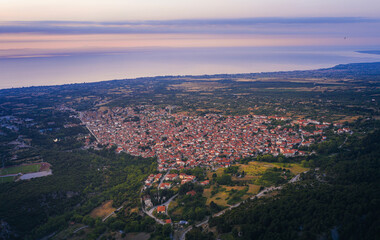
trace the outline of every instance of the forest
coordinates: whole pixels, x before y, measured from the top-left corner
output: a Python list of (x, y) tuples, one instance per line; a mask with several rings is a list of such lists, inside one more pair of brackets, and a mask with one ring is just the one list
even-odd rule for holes
[[(302, 175), (303, 180), (296, 184), (288, 184), (279, 194), (272, 198), (263, 198), (251, 200), (235, 209), (228, 212), (224, 215), (211, 220), (210, 227), (215, 226), (218, 233), (222, 234), (226, 239), (362, 239), (378, 239), (380, 235), (379, 227), (380, 201), (380, 180), (379, 176), (380, 170), (380, 131), (377, 131), (362, 139), (355, 139), (346, 149), (333, 156), (320, 158), (316, 162), (317, 169)], [(210, 236), (200, 232), (198, 236), (207, 240)]]
[(111, 199), (117, 207), (123, 204), (135, 207), (139, 205), (139, 193), (143, 181), (147, 175), (156, 170), (156, 159), (145, 159), (124, 154), (117, 155), (112, 148), (94, 152), (81, 151), (69, 152), (47, 151), (43, 152), (44, 159), (53, 165), (53, 176), (35, 179), (33, 181), (2, 184), (0, 188), (0, 216), (5, 216), (4, 220), (11, 226), (17, 230), (14, 237), (18, 237), (34, 239), (43, 237), (57, 230), (65, 228), (70, 220), (88, 223), (89, 219), (84, 217), (92, 210), (106, 200)]

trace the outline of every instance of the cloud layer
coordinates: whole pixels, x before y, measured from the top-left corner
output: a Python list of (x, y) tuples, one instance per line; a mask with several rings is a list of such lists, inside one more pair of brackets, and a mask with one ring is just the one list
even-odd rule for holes
[(140, 51), (158, 48), (181, 48), (244, 47), (319, 46), (376, 46), (380, 41), (380, 32), (373, 29), (380, 29), (380, 19), (348, 17), (331, 17), (327, 18), (252, 18), (230, 19), (203, 19), (181, 20), (151, 21), (125, 21), (101, 22), (79, 21), (64, 21), (0, 22), (0, 59), (11, 58), (20, 58), (69, 56), (87, 54), (124, 54), (136, 49)]
[(182, 20), (152, 21), (129, 21), (107, 22), (71, 21), (41, 21), (27, 22), (23, 21), (19, 22), (0, 22), (0, 33), (34, 33), (57, 34), (130, 34), (153, 33), (196, 33), (223, 34), (276, 33), (282, 34), (287, 33), (297, 32), (298, 34), (306, 32), (312, 33), (312, 30), (320, 31), (324, 29), (329, 29), (334, 28), (339, 31), (338, 25), (341, 27), (362, 24), (378, 24), (380, 19), (345, 17), (336, 18), (332, 17), (324, 18), (254, 18), (232, 19), (204, 19)]

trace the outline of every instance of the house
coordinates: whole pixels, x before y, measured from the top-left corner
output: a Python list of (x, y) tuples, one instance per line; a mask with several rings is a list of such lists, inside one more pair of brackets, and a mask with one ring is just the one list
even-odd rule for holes
[(339, 134), (343, 134), (344, 132), (344, 130), (342, 129), (338, 129), (337, 132)]
[(181, 173), (179, 176), (180, 179), (185, 179), (187, 175), (185, 173)]
[(124, 149), (122, 147), (118, 147), (116, 150), (117, 153), (119, 153), (123, 151)]
[(188, 183), (192, 181), (191, 179), (184, 179), (181, 181), (181, 185)]
[(317, 130), (312, 133), (315, 135), (319, 135), (323, 134), (323, 131), (321, 130)]
[(205, 181), (200, 182), (200, 185), (204, 186), (209, 184), (209, 180), (205, 180)]
[(154, 181), (155, 182), (157, 182), (161, 179), (162, 175), (163, 174), (157, 174), (156, 176), (155, 174)]
[(165, 178), (163, 179), (167, 181), (172, 181), (178, 178), (178, 174), (167, 174)]
[(295, 155), (296, 151), (297, 150), (291, 149), (287, 149), (283, 151), (283, 155), (287, 157), (291, 157)]
[(196, 177), (192, 175), (189, 175), (182, 173), (179, 175), (180, 179), (190, 179), (191, 181), (195, 179)]
[(166, 213), (166, 206), (158, 206), (157, 209), (157, 213)]
[(348, 128), (343, 128), (342, 130), (347, 133), (353, 134), (352, 133), (352, 131)]
[(188, 195), (195, 196), (196, 194), (197, 193), (193, 190), (190, 191), (185, 194)]
[(171, 183), (162, 183), (159, 185), (159, 189), (163, 190), (164, 189), (170, 189), (171, 187)]

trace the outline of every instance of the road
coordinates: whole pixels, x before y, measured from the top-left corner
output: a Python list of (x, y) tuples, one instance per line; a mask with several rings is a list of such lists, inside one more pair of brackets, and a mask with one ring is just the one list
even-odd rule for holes
[(163, 205), (166, 207), (166, 215), (167, 213), (167, 212), (169, 205), (173, 199), (177, 197), (179, 195), (177, 194), (173, 196), (169, 199), (169, 200), (162, 204)]
[[(152, 213), (153, 211), (152, 212), (148, 211), (146, 211), (143, 207), (142, 211), (152, 218), (158, 223), (162, 225), (166, 224), (165, 223), (164, 221), (155, 217)], [(155, 208), (158, 206), (154, 207)]]
[(169, 169), (164, 176), (161, 177), (160, 182), (159, 182), (157, 187), (158, 193), (157, 199), (160, 199), (160, 195), (158, 194), (160, 193), (159, 189), (160, 191), (159, 187), (163, 182), (166, 176), (169, 174), (170, 170), (171, 169)]
[(165, 206), (166, 208), (166, 215), (167, 213), (168, 207), (172, 200), (178, 196), (178, 194), (177, 194), (173, 196), (170, 199), (164, 203), (163, 204), (152, 207), (149, 211), (146, 211), (143, 207), (143, 212), (144, 212), (149, 216), (156, 220), (159, 224), (164, 224), (166, 223), (162, 220), (157, 218), (153, 215), (153, 211), (159, 206)]
[(83, 229), (87, 228), (89, 226), (85, 225), (87, 226), (83, 226), (73, 231), (73, 233), (76, 233)]
[[(178, 234), (180, 235), (177, 239), (181, 240), (185, 240), (185, 237), (188, 232), (192, 230), (192, 226), (189, 226), (180, 233)], [(209, 217), (205, 217), (207, 218), (203, 221), (195, 225), (195, 227), (200, 227), (208, 223), (209, 219)]]
[(102, 219), (103, 223), (104, 222), (110, 217), (116, 213), (114, 212), (120, 211), (123, 207), (124, 206), (120, 206), (120, 207), (111, 213), (107, 215), (107, 216)]
[(183, 231), (180, 235), (181, 236), (177, 239), (181, 240), (185, 240), (186, 234), (190, 231), (192, 230), (192, 226), (190, 226), (185, 229)]
[(166, 173), (161, 179), (158, 185), (157, 189), (159, 190), (159, 187), (163, 182), (166, 176), (169, 174), (170, 170), (170, 168)]
[(339, 149), (342, 148), (342, 147), (346, 142), (348, 138), (348, 137), (347, 135), (343, 143), (338, 147)]
[[(255, 195), (250, 198), (251, 199), (263, 197), (265, 196), (267, 192), (273, 191), (275, 190), (279, 190), (283, 188), (283, 184), (282, 186), (274, 187), (269, 187), (262, 190), (262, 191)], [(223, 210), (213, 215), (213, 217), (217, 217), (222, 215), (229, 210), (230, 210), (239, 206), (247, 200), (245, 200), (243, 201), (238, 203), (229, 207), (229, 208)], [(190, 226), (184, 230), (183, 231), (179, 238), (181, 240), (185, 240), (186, 233), (192, 230), (192, 226)], [(298, 174), (289, 181), (289, 183), (294, 183), (300, 180), (300, 176), (301, 174), (302, 173)], [(196, 227), (200, 227), (208, 223), (209, 219), (206, 219), (206, 220), (198, 224), (196, 224)], [(303, 172), (304, 173), (308, 171)]]
[(81, 121), (86, 127), (91, 134), (92, 135), (93, 135), (97, 142), (100, 143), (99, 139), (97, 137), (87, 125), (87, 123), (86, 125), (85, 122), (82, 121), (82, 117), (83, 113), (81, 112), (79, 112), (79, 118)]
[[(279, 190), (283, 188), (283, 184), (282, 186), (274, 187), (269, 187), (262, 190), (262, 191), (255, 195), (250, 198), (250, 199), (259, 198), (265, 196), (268, 192), (276, 190)], [(153, 211), (159, 206), (154, 206), (153, 208), (148, 211), (146, 211), (143, 207), (142, 211), (152, 218), (158, 223), (163, 225), (166, 223), (162, 220), (157, 218), (153, 215)], [(230, 210), (239, 206), (247, 200), (243, 201), (238, 203), (213, 215), (213, 217), (217, 217), (223, 215), (226, 211)], [(192, 226), (190, 226), (185, 229), (178, 234), (180, 235), (177, 239), (181, 240), (185, 240), (185, 239), (187, 232), (191, 231), (192, 230)], [(159, 205), (160, 206), (164, 205), (165, 207), (166, 205), (166, 212), (170, 203), (174, 198), (178, 196), (178, 194), (176, 194), (163, 204)], [(289, 183), (293, 183), (299, 181), (301, 173), (293, 177), (289, 182)], [(207, 217), (207, 219), (195, 225), (196, 227), (200, 227), (208, 223), (209, 219), (209, 217)], [(163, 177), (160, 182), (160, 185), (163, 181), (163, 180), (169, 172), (169, 170)]]

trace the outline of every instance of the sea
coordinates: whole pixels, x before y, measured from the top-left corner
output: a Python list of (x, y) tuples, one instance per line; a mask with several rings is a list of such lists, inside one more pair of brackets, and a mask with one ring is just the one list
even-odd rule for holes
[(55, 85), (101, 81), (108, 80), (171, 75), (189, 75), (250, 73), (299, 70), (307, 70), (332, 67), (338, 64), (373, 62), (380, 62), (380, 55), (363, 53), (357, 51), (379, 50), (380, 46), (326, 46), (320, 47), (310, 46), (308, 47), (208, 47), (198, 48), (194, 47), (182, 48), (133, 48), (117, 52), (101, 53), (82, 53), (65, 55), (17, 58), (6, 58), (0, 59), (0, 89), (35, 86)]

